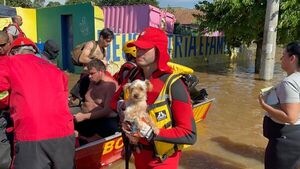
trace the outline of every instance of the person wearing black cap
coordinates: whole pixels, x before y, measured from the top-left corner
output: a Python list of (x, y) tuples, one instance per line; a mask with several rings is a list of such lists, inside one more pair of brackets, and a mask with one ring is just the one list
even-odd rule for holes
[(59, 53), (60, 50), (59, 47), (55, 41), (51, 40), (47, 40), (45, 43), (44, 47), (44, 51), (43, 51), (41, 56), (42, 58), (47, 60), (53, 63), (54, 63), (54, 61), (57, 57)]

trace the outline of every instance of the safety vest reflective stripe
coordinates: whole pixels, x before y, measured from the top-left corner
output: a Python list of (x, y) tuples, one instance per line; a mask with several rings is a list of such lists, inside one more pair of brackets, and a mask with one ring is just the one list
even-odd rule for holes
[(4, 92), (0, 92), (0, 100), (1, 100), (5, 98), (9, 95), (9, 92), (7, 91), (2, 91)]

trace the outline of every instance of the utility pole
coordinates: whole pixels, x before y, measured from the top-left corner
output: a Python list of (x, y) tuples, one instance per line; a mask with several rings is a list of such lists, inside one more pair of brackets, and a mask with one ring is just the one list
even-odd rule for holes
[(261, 66), (259, 76), (260, 79), (267, 80), (271, 80), (273, 77), (274, 68), (275, 60), (276, 43), (277, 29), (279, 10), (279, 1), (281, 0), (267, 0), (267, 6), (265, 20), (264, 31), (263, 44), (262, 49)]

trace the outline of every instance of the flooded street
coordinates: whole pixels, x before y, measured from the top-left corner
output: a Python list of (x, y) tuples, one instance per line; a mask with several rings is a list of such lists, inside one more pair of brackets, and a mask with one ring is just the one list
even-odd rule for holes
[(200, 80), (201, 86), (206, 87), (210, 97), (214, 97), (216, 99), (205, 120), (198, 125), (198, 139), (196, 145), (184, 152), (183, 158), (180, 163), (180, 168), (184, 168), (189, 169), (193, 168), (202, 169), (260, 169), (264, 168), (263, 164), (264, 156), (264, 149), (267, 141), (262, 134), (262, 125), (263, 111), (259, 106), (257, 99), (260, 89), (277, 83), (285, 76), (280, 67), (280, 60), (281, 52), (278, 52), (273, 80), (269, 81), (262, 81), (258, 80), (258, 75), (253, 74), (254, 70), (254, 60), (244, 59), (238, 59), (236, 62), (227, 64), (219, 64), (198, 69), (196, 75)]
[[(264, 168), (263, 164), (264, 156), (264, 151), (267, 141), (262, 135), (262, 125), (263, 111), (259, 106), (257, 99), (260, 89), (277, 83), (285, 76), (280, 67), (280, 52), (278, 52), (273, 80), (269, 81), (262, 81), (258, 80), (258, 75), (254, 75), (254, 60), (244, 59), (239, 59), (233, 63), (223, 64), (217, 64), (212, 66), (208, 66), (196, 69), (197, 72), (195, 74), (200, 80), (199, 88), (206, 88), (210, 98), (216, 98), (205, 120), (201, 122), (197, 125), (198, 135), (197, 143), (193, 146), (184, 151), (183, 156), (180, 162), (180, 169), (260, 169)], [(124, 168), (124, 161), (121, 160), (111, 165), (109, 168)], [(130, 168), (134, 168), (133, 163)]]

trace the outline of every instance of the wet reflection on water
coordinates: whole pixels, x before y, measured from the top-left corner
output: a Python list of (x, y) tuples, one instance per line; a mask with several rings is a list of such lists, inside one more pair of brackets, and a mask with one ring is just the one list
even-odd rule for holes
[[(262, 125), (263, 111), (259, 106), (257, 100), (258, 94), (260, 89), (274, 84), (278, 82), (285, 76), (280, 67), (279, 56), (277, 56), (274, 75), (274, 79), (270, 81), (262, 81), (258, 80), (258, 75), (253, 74), (254, 70), (254, 63), (253, 58), (240, 59), (232, 63), (218, 64), (211, 66), (204, 66), (195, 69), (195, 74), (200, 80), (199, 88), (205, 87), (208, 91), (209, 97), (216, 99), (213, 104), (205, 120), (201, 122), (197, 125), (198, 137), (197, 143), (190, 148), (184, 151), (179, 168), (184, 169), (259, 169), (263, 168), (264, 150), (267, 141), (262, 135)], [(120, 161), (111, 165), (110, 168), (124, 168), (124, 161)], [(133, 163), (130, 168), (134, 168)]]

